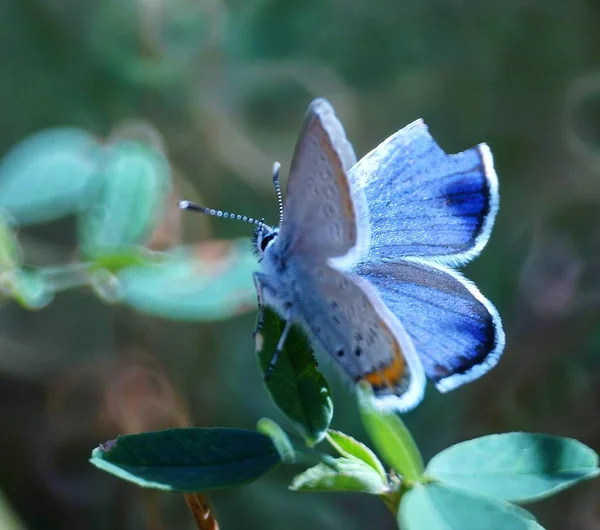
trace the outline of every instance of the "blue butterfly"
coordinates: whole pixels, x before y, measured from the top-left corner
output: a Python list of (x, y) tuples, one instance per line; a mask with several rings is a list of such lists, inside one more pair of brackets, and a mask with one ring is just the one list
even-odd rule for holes
[(409, 411), (422, 401), (427, 377), (444, 393), (484, 374), (496, 364), (503, 350), (505, 338), (498, 312), (476, 287), (453, 269), (476, 257), (488, 241), (499, 205), (498, 184), (490, 149), (484, 143), (459, 154), (448, 155), (435, 143), (422, 120), (417, 120), (383, 142), (357, 163), (355, 153), (329, 102), (320, 98), (310, 104), (294, 153), (284, 200), (279, 187), (279, 163), (274, 166), (273, 180), (279, 197), (280, 223), (276, 228), (254, 219), (203, 208), (182, 200), (181, 206), (217, 216), (235, 218), (256, 224), (254, 243), (261, 269), (254, 274), (260, 309), (258, 330), (262, 322), (262, 309), (267, 305), (274, 308), (286, 322), (267, 374), (273, 371), (291, 326), (296, 322), (305, 329), (316, 349), (325, 350), (352, 383), (368, 382), (381, 409)]

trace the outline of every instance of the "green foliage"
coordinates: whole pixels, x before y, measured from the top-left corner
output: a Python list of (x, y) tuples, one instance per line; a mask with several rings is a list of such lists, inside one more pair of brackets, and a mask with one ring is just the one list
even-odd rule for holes
[(396, 413), (380, 410), (370, 390), (361, 388), (358, 392), (361, 417), (366, 428), (377, 449), (381, 454), (386, 462), (397, 472), (406, 479), (412, 481), (420, 480), (424, 469), (422, 457), (410, 433)]
[(269, 437), (253, 431), (218, 428), (209, 429), (197, 428), (179, 428), (121, 436), (94, 449), (91, 459), (92, 464), (119, 477), (142, 486), (171, 491), (197, 492), (242, 484), (256, 479), (275, 467), (280, 461), (279, 453)]
[[(90, 47), (97, 61), (125, 82), (146, 87), (160, 88), (166, 85), (176, 83), (190, 66), (198, 51), (207, 39), (207, 16), (200, 5), (182, 0), (173, 0), (170, 4), (170, 9), (159, 10), (160, 16), (151, 17), (143, 26), (141, 35), (137, 15), (139, 8), (133, 0), (107, 0), (96, 5), (93, 12), (90, 36)], [(140, 38), (144, 43), (140, 47)]]
[(446, 485), (433, 483), (415, 486), (403, 497), (398, 516), (398, 522), (401, 530), (491, 530), (495, 529), (512, 530), (532, 530), (541, 528), (528, 512), (508, 503), (473, 493), (462, 491)]
[[(333, 405), (329, 387), (326, 380), (318, 370), (305, 333), (296, 325), (290, 332), (274, 372), (265, 382), (268, 391), (277, 407), (287, 416), (309, 445), (313, 445), (323, 439), (329, 426), (333, 413)], [(259, 364), (264, 374), (270, 363), (283, 329), (283, 324), (274, 312), (268, 308), (265, 310), (263, 328), (256, 335), (256, 348)]]
[(22, 263), (22, 252), (18, 240), (8, 224), (5, 216), (0, 216), (0, 272), (5, 272), (16, 268)]
[[(195, 247), (176, 247), (164, 252), (153, 252), (146, 248), (153, 233), (163, 220), (171, 191), (171, 168), (164, 154), (151, 141), (143, 142), (124, 138), (104, 146), (93, 136), (77, 129), (52, 129), (32, 136), (13, 148), (0, 163), (0, 207), (3, 213), (0, 224), (0, 296), (13, 299), (27, 309), (40, 309), (52, 300), (55, 293), (68, 289), (89, 286), (103, 301), (111, 303), (121, 302), (143, 312), (171, 319), (196, 321), (221, 319), (249, 310), (256, 302), (251, 276), (255, 262), (247, 242), (208, 242)], [(80, 261), (37, 268), (25, 265), (18, 239), (13, 230), (15, 226), (51, 221), (71, 214), (76, 215), (79, 227)]]
[(0, 527), (4, 530), (26, 530), (26, 527), (14, 512), (8, 500), (6, 499), (4, 494), (0, 491)]
[(91, 257), (114, 253), (131, 245), (146, 243), (152, 231), (161, 221), (164, 213), (167, 195), (170, 191), (170, 172), (168, 163), (164, 156), (151, 147), (138, 142), (124, 141), (107, 147), (96, 177), (97, 192), (94, 198), (93, 206), (80, 215), (80, 233), (81, 247), (84, 254)]
[(297, 491), (349, 491), (380, 495), (387, 492), (388, 488), (387, 483), (372, 467), (355, 458), (336, 458), (332, 465), (322, 463), (308, 469), (293, 479), (289, 489)]
[(378, 473), (383, 480), (387, 480), (385, 469), (377, 457), (367, 446), (348, 435), (341, 432), (329, 429), (328, 434), (328, 440), (335, 450), (345, 458), (357, 460), (369, 466)]
[[(343, 433), (328, 428), (333, 410), (328, 386), (318, 370), (303, 333), (295, 327), (271, 379), (267, 380), (267, 387), (274, 401), (305, 439), (307, 446), (298, 450), (304, 453), (300, 458), (288, 434), (272, 420), (262, 418), (256, 427), (268, 437), (251, 432), (222, 429), (179, 429), (122, 437), (93, 451), (92, 462), (98, 467), (143, 486), (185, 491), (210, 489), (256, 479), (280, 461), (289, 465), (317, 457), (319, 462), (295, 476), (289, 487), (294, 491), (331, 492), (357, 492), (379, 496), (395, 515), (402, 530), (543, 530), (530, 513), (508, 501), (523, 502), (536, 500), (598, 475), (598, 457), (594, 451), (575, 440), (538, 434), (514, 433), (487, 436), (454, 445), (433, 457), (425, 470), (420, 453), (410, 433), (398, 415), (379, 408), (370, 389), (358, 387), (358, 401), (362, 420), (375, 446), (394, 471), (388, 475), (378, 457), (366, 445)], [(264, 371), (268, 365), (284, 325), (274, 312), (267, 310), (263, 327), (256, 337), (259, 364)], [(335, 458), (311, 448), (322, 439), (340, 456)]]
[(78, 129), (65, 128), (47, 130), (31, 136), (20, 143), (5, 155), (0, 164), (0, 207), (10, 214), (7, 218), (11, 224), (23, 225), (51, 221), (86, 208), (90, 203), (96, 183), (95, 177), (98, 164), (103, 156), (103, 148), (93, 136), (86, 132)]
[(487, 436), (455, 445), (436, 455), (428, 464), (426, 472), (429, 476), (454, 486), (477, 493), (490, 495), (498, 498), (521, 503), (534, 501), (551, 495), (574, 484), (598, 475), (598, 455), (588, 447), (575, 440), (540, 434), (514, 433)]
[(268, 418), (261, 418), (257, 424), (257, 430), (270, 437), (272, 441), (279, 453), (282, 462), (286, 464), (291, 464), (295, 462), (296, 458), (295, 451), (291, 442), (286, 432), (274, 421)]
[(247, 241), (242, 240), (219, 243), (201, 244), (197, 247), (175, 247), (158, 262), (123, 268), (117, 275), (122, 290), (121, 295), (124, 303), (140, 311), (170, 319), (181, 320), (218, 320), (246, 311), (255, 305), (256, 299), (251, 274), (255, 267), (255, 261)]
[(51, 285), (40, 271), (29, 269), (16, 269), (11, 275), (7, 277), (8, 285), (8, 292), (13, 298), (18, 303), (26, 309), (35, 310), (41, 309), (51, 302), (53, 295), (53, 290)]

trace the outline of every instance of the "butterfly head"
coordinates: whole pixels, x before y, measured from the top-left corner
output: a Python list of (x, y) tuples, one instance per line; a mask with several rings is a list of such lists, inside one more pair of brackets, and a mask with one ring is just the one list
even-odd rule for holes
[(253, 250), (259, 261), (262, 259), (266, 251), (273, 245), (277, 238), (279, 231), (279, 227), (273, 227), (263, 224), (256, 227), (252, 238)]
[[(252, 246), (255, 254), (259, 261), (262, 259), (265, 253), (273, 244), (277, 238), (279, 232), (279, 228), (268, 225), (264, 222), (264, 218), (260, 220), (249, 217), (204, 207), (198, 205), (186, 200), (179, 202), (179, 208), (192, 210), (212, 216), (233, 219), (254, 224), (256, 227), (252, 239)], [(273, 182), (277, 195), (279, 210), (279, 219), (281, 224), (283, 217), (283, 203), (279, 179), (279, 174), (280, 164), (276, 161), (273, 166)]]

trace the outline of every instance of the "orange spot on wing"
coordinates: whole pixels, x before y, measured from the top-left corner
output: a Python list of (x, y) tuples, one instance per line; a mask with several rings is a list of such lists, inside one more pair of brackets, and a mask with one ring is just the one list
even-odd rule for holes
[(405, 372), (405, 362), (403, 356), (400, 354), (395, 356), (391, 363), (380, 368), (366, 375), (364, 378), (370, 384), (375, 387), (385, 387), (394, 388), (398, 386), (402, 380)]
[(392, 359), (390, 363), (382, 366), (367, 374), (363, 379), (373, 386), (379, 388), (383, 387), (394, 388), (398, 387), (402, 381), (406, 370), (406, 362), (404, 356), (396, 338), (390, 331), (388, 326), (383, 320), (379, 320), (382, 331), (387, 335), (389, 345), (392, 349)]

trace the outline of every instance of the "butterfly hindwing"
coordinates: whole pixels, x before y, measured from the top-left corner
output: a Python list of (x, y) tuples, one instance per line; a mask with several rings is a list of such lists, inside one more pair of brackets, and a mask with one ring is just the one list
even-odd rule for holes
[(354, 384), (364, 380), (370, 383), (381, 406), (400, 411), (409, 410), (421, 401), (425, 385), (425, 377), (411, 340), (398, 320), (383, 303), (376, 289), (366, 280), (355, 275), (349, 275), (325, 264), (312, 266), (306, 270), (304, 264), (290, 264), (295, 278), (295, 314), (308, 331), (314, 344), (327, 352)]
[(439, 265), (414, 259), (395, 262), (379, 262), (375, 261), (359, 263), (353, 271), (367, 279), (378, 288), (383, 301), (401, 322), (411, 338), (427, 376), (440, 391), (448, 391), (482, 375), (496, 364), (504, 348), (504, 334), (499, 315), (492, 305), (475, 287), (456, 272)]
[(448, 155), (436, 143), (422, 120), (417, 120), (387, 139), (358, 162), (350, 172), (351, 184), (364, 192), (368, 203), (371, 240), (369, 255), (372, 259), (395, 260), (406, 257), (425, 257), (450, 265), (462, 265), (478, 255), (488, 240), (499, 204), (497, 177), (494, 171), (492, 155), (487, 145), (482, 144), (458, 154)]

